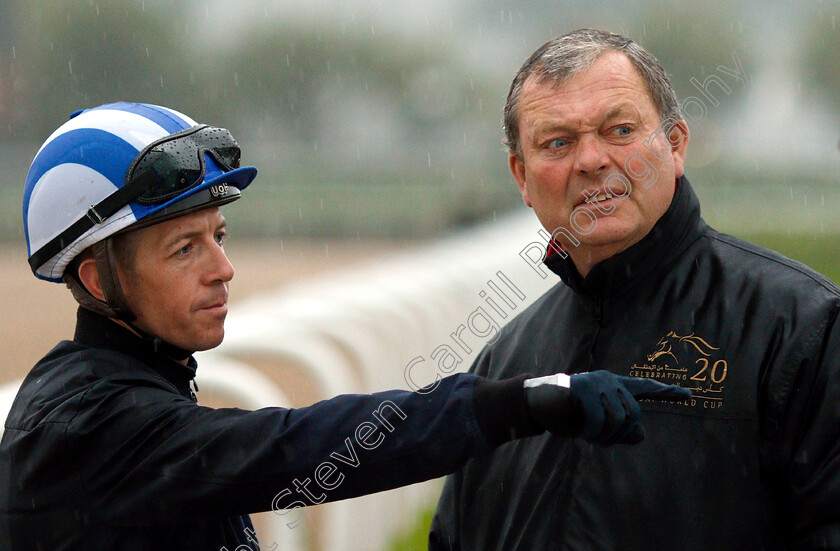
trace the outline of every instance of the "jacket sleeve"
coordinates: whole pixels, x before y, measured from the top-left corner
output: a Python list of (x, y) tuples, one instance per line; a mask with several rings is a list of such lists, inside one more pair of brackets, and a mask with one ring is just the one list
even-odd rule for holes
[[(798, 551), (840, 549), (840, 330), (836, 304), (825, 327), (813, 333), (812, 342), (804, 344), (801, 358), (790, 372), (797, 374), (790, 382), (780, 438), (771, 438), (774, 471), (768, 479), (781, 486), (776, 489), (783, 500), (779, 519), (787, 549)], [(776, 386), (773, 391), (777, 393), (785, 388)]]
[(186, 522), (195, 519), (297, 507), (358, 496), (438, 477), (454, 471), (471, 457), (487, 453), (491, 448), (474, 413), (473, 393), (478, 377), (462, 373), (445, 378), (430, 392), (389, 391), (368, 395), (343, 395), (300, 409), (268, 408), (255, 411), (204, 408), (161, 387), (113, 381), (88, 391), (66, 435), (72, 457), (81, 457), (79, 477), (94, 515), (103, 515), (101, 521), (116, 525)]

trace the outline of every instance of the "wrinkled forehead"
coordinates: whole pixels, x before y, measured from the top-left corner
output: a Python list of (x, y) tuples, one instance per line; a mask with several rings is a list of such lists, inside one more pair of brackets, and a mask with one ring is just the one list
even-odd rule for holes
[(543, 64), (540, 69), (533, 71), (524, 82), (523, 88), (536, 85), (545, 86), (560, 91), (572, 87), (576, 87), (588, 84), (609, 82), (623, 83), (648, 94), (647, 85), (639, 71), (630, 59), (624, 53), (613, 50), (608, 50), (601, 53), (590, 61), (581, 64), (578, 70), (557, 72), (551, 70), (550, 64)]
[(536, 72), (525, 81), (520, 99), (520, 116), (526, 119), (531, 112), (553, 111), (557, 116), (566, 113), (581, 116), (612, 116), (617, 114), (646, 113), (658, 113), (646, 83), (631, 62), (624, 54), (617, 52), (608, 52), (601, 56), (588, 68), (562, 81), (554, 80)]

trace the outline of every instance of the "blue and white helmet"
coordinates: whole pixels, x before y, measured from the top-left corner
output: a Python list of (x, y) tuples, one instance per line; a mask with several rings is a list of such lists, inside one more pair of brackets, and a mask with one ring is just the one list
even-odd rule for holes
[[(66, 267), (81, 251), (123, 230), (182, 215), (188, 212), (229, 202), (239, 197), (239, 192), (251, 183), (257, 172), (254, 167), (239, 167), (239, 147), (226, 130), (200, 125), (182, 113), (159, 106), (135, 103), (113, 103), (77, 112), (48, 138), (35, 156), (27, 176), (23, 201), (23, 219), (31, 267), (37, 278), (60, 283)], [(141, 196), (143, 186), (162, 185), (158, 167), (147, 162), (150, 151), (159, 156), (167, 154), (168, 147), (170, 159), (185, 160), (193, 178), (184, 185), (170, 186), (153, 198)], [(185, 180), (182, 173), (176, 174), (182, 185)]]

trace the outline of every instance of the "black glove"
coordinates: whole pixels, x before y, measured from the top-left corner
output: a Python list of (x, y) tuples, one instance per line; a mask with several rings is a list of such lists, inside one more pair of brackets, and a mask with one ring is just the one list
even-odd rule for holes
[(557, 374), (546, 377), (525, 380), (524, 384), (529, 415), (534, 422), (542, 428), (560, 436), (573, 437), (580, 436), (589, 442), (606, 446), (618, 443), (635, 445), (644, 439), (644, 429), (640, 423), (641, 411), (636, 398), (670, 401), (683, 401), (691, 397), (691, 391), (675, 385), (666, 385), (651, 379), (617, 376), (604, 370), (573, 375)]

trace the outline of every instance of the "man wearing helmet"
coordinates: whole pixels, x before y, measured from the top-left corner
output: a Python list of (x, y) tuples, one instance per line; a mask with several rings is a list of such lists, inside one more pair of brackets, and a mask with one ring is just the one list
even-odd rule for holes
[(603, 444), (636, 443), (643, 437), (636, 398), (686, 399), (689, 392), (646, 380), (617, 377), (602, 371), (578, 375), (487, 381), (471, 374), (453, 375), (428, 392), (389, 391), (370, 395), (341, 396), (300, 409), (216, 410), (199, 406), (190, 386), (198, 368), (191, 353), (216, 347), (223, 341), (229, 283), (235, 273), (224, 252), (225, 220), (218, 207), (236, 199), (256, 176), (256, 168), (239, 166), (240, 149), (228, 131), (200, 124), (171, 109), (142, 104), (116, 103), (78, 112), (52, 135), (37, 153), (27, 178), (23, 209), (31, 268), (38, 278), (67, 284), (80, 305), (74, 340), (60, 342), (27, 376), (10, 411), (0, 447), (0, 550), (42, 549), (247, 549), (254, 536), (248, 514), (271, 509), (278, 491), (310, 473), (332, 454), (346, 452), (344, 437), (386, 402), (401, 413), (399, 426), (375, 449), (366, 449), (357, 468), (330, 489), (329, 500), (344, 499), (441, 476), (506, 441), (550, 431)]

